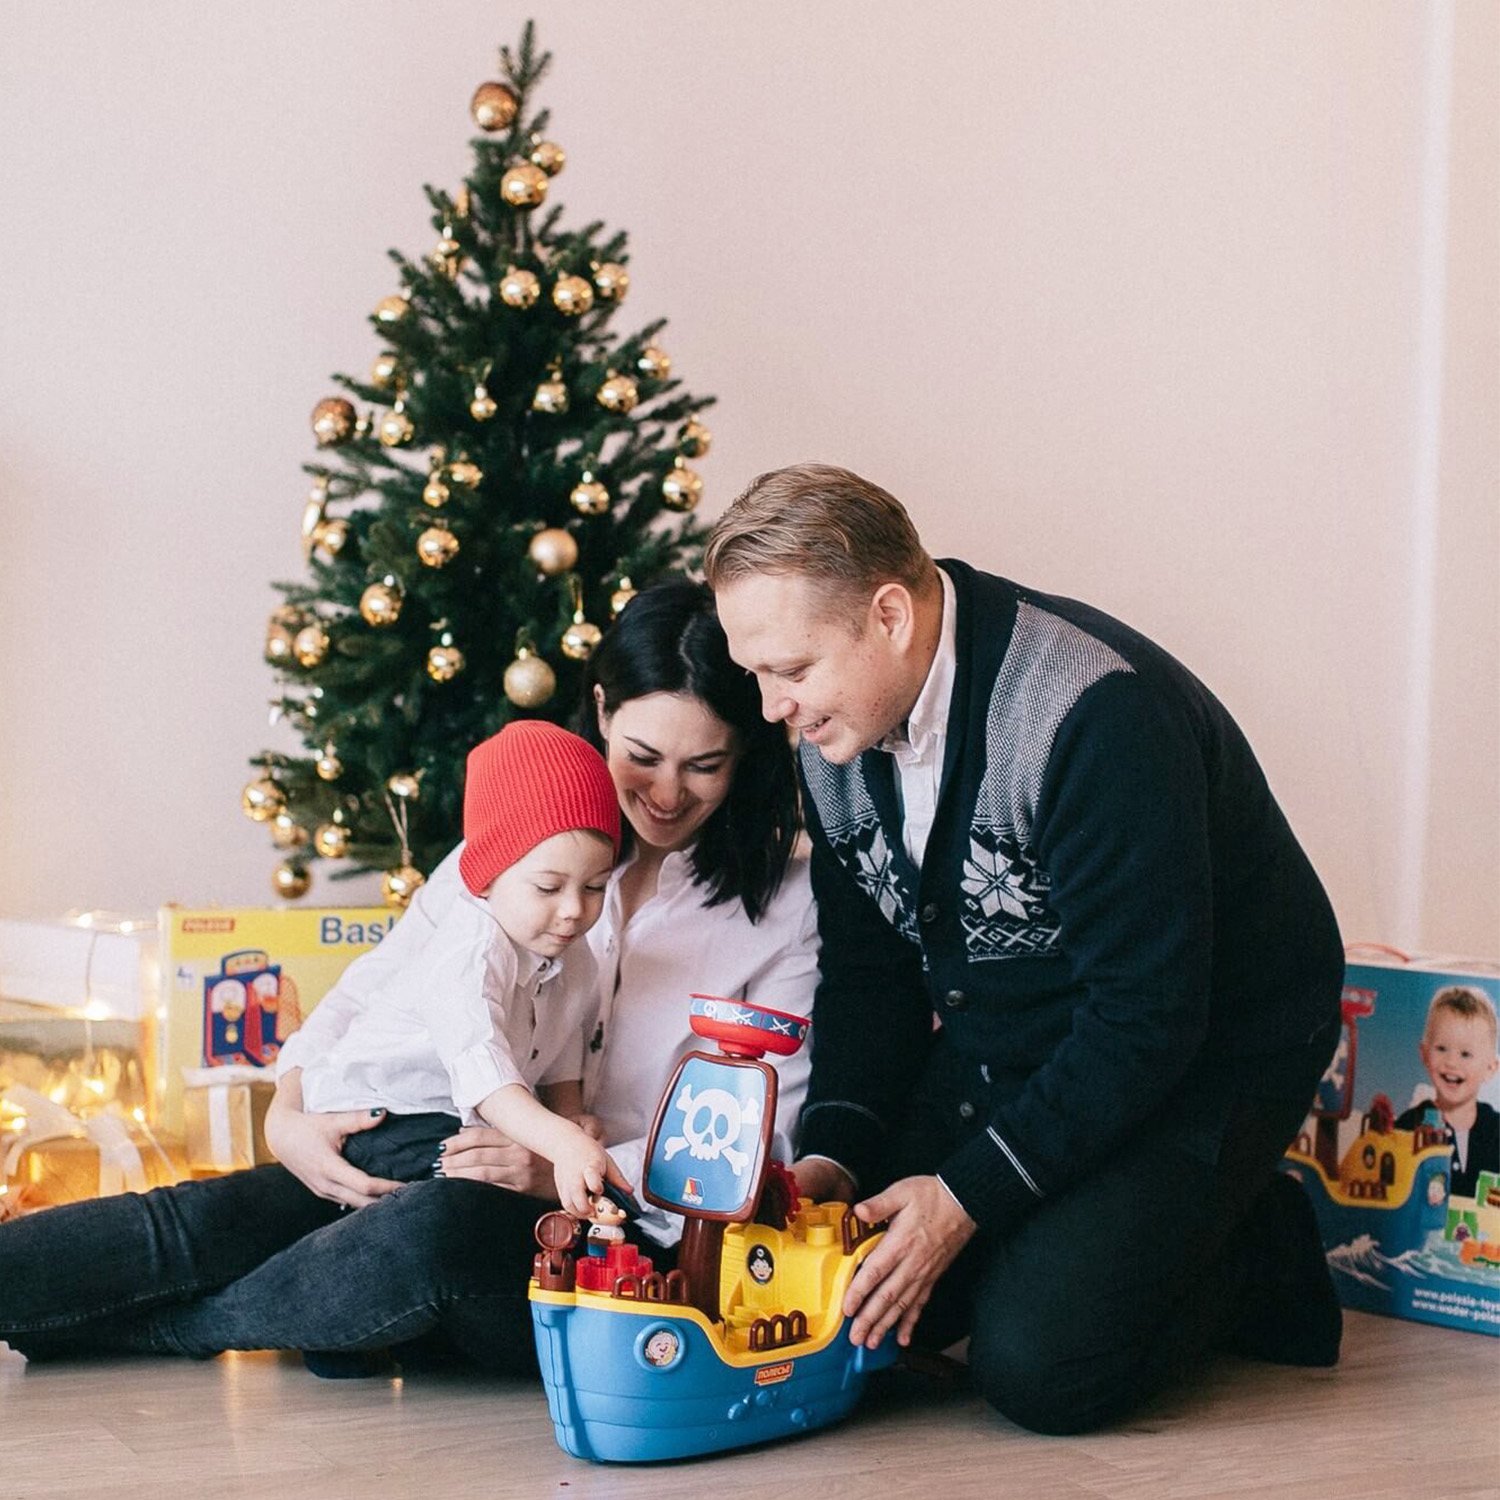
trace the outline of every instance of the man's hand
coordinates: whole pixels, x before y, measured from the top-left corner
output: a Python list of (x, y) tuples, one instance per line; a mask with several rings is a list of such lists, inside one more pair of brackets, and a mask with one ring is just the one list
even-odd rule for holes
[(897, 1181), (881, 1193), (856, 1205), (855, 1215), (867, 1224), (889, 1219), (889, 1229), (861, 1266), (845, 1297), (842, 1311), (854, 1319), (850, 1329), (850, 1342), (875, 1348), (894, 1325), (899, 1345), (906, 1346), (937, 1282), (978, 1228), (936, 1176), (914, 1176)]
[(280, 1085), (265, 1118), (266, 1142), (277, 1159), (317, 1196), (353, 1209), (366, 1206), (400, 1187), (400, 1182), (368, 1176), (343, 1158), (342, 1149), (347, 1136), (383, 1124), (385, 1111), (350, 1111), (335, 1113), (310, 1113), (302, 1110), (300, 1089), (294, 1077), (290, 1086)]

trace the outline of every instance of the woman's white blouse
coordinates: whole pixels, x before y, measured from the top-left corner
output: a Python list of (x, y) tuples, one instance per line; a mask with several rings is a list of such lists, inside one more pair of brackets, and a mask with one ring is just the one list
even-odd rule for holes
[[(781, 887), (758, 923), (751, 925), (738, 899), (705, 908), (702, 889), (693, 884), (689, 854), (675, 852), (664, 859), (656, 892), (621, 929), (619, 884), (624, 865), (611, 876), (602, 917), (586, 937), (599, 970), (599, 1020), (584, 1052), (584, 1106), (603, 1121), (604, 1138), (613, 1159), (639, 1192), (647, 1136), (658, 1103), (678, 1062), (689, 1050), (716, 1050), (688, 1029), (689, 997), (695, 992), (745, 1000), (801, 1016), (810, 1015), (818, 974), (817, 924), (806, 855), (792, 858)], [(772, 1155), (789, 1164), (810, 1070), (809, 1043), (788, 1059), (769, 1058), (778, 1068), (778, 1101)], [(643, 1204), (642, 1229), (660, 1243), (671, 1244), (681, 1235), (681, 1217)]]
[(560, 960), (542, 959), (514, 945), (483, 901), (466, 890), (458, 869), (460, 845), (442, 862), (380, 945), (357, 958), (279, 1053), (277, 1074), (300, 1067), (304, 1109), (321, 1112), (381, 1107), (397, 1114), (456, 1112), (465, 1124), (482, 1123), (474, 1106), (508, 1083), (529, 1087), (581, 1077), (584, 1043), (594, 1029), (597, 992), (593, 959), (586, 945), (574, 942)]

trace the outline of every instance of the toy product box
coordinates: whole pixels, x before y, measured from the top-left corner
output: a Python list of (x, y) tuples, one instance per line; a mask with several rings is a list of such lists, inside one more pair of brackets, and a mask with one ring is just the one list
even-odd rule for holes
[(1483, 966), (1431, 960), (1406, 963), (1348, 963), (1343, 994), (1343, 1035), (1301, 1134), (1283, 1164), (1313, 1199), (1339, 1298), (1348, 1307), (1500, 1336), (1500, 1063), (1497, 1059), (1495, 1014), (1500, 1004), (1500, 977)]
[(261, 1069), (273, 1064), (282, 1044), (338, 980), (350, 962), (381, 940), (394, 924), (395, 914), (383, 907), (319, 908), (183, 909), (164, 906), (159, 921), (160, 998), (147, 1046), (153, 1118), (172, 1136), (182, 1136), (185, 1126), (183, 1070), (227, 1067)]

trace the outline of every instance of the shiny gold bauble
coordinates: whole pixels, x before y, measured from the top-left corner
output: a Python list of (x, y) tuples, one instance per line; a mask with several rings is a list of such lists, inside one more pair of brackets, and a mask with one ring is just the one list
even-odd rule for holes
[(520, 708), (533, 708), (542, 705), (552, 697), (556, 688), (556, 678), (550, 664), (524, 647), (504, 672), (503, 685), (506, 696)]
[(437, 645), (428, 650), (426, 662), (426, 671), (433, 680), (441, 683), (450, 681), (465, 667), (465, 656), (459, 648), (449, 645)]
[(566, 163), (566, 154), (563, 148), (555, 142), (543, 140), (535, 143), (529, 153), (529, 160), (549, 176), (556, 176), (562, 171)]
[(297, 606), (283, 605), (274, 610), (270, 617), (270, 623), (295, 631), (305, 622), (305, 612)]
[(541, 283), (533, 271), (511, 267), (499, 283), (499, 293), (502, 301), (509, 306), (521, 309), (529, 308), (537, 301), (541, 291)]
[(712, 434), (708, 428), (695, 419), (690, 419), (682, 431), (680, 445), (686, 456), (700, 458), (709, 454), (712, 441)]
[(462, 245), (450, 235), (445, 234), (429, 254), (429, 260), (432, 265), (450, 280), (456, 280), (465, 260)]
[(540, 383), (536, 389), (531, 404), (533, 411), (556, 415), (567, 411), (569, 399), (566, 384), (559, 378), (554, 377)]
[(446, 504), (450, 495), (449, 487), (438, 475), (434, 475), (427, 482), (422, 493), (422, 499), (429, 507), (438, 508)]
[(289, 862), (283, 862), (273, 871), (271, 883), (274, 891), (282, 899), (295, 900), (305, 895), (310, 887), (311, 881), (307, 869), (303, 866)]
[(326, 746), (315, 762), (315, 772), (320, 779), (329, 782), (335, 781), (342, 775), (343, 765), (334, 752), (334, 748), (331, 744)]
[(249, 782), (242, 790), (242, 809), (246, 816), (257, 822), (267, 822), (274, 818), (285, 809), (285, 796), (280, 786), (268, 777), (260, 777)]
[(500, 191), (505, 202), (515, 208), (530, 209), (540, 205), (546, 198), (549, 182), (547, 174), (538, 167), (528, 162), (511, 167), (502, 177)]
[(704, 482), (696, 472), (679, 462), (664, 478), (661, 485), (664, 502), (672, 511), (687, 512), (693, 510), (699, 502)]
[(474, 395), (469, 406), (470, 415), (477, 421), (486, 421), (492, 419), (499, 408), (484, 384), (476, 385)]
[(655, 344), (646, 346), (637, 361), (637, 368), (648, 379), (665, 380), (670, 374), (672, 363), (670, 355)]
[(408, 296), (403, 294), (392, 294), (382, 299), (376, 306), (375, 315), (378, 322), (388, 325), (398, 323), (407, 317), (412, 309)]
[(384, 582), (377, 582), (368, 586), (362, 593), (359, 606), (361, 616), (370, 626), (383, 627), (395, 623), (401, 612), (402, 596), (398, 589)]
[(564, 274), (553, 287), (552, 300), (559, 311), (568, 316), (579, 316), (589, 311), (593, 304), (594, 296), (593, 289), (587, 281), (575, 275)]
[(505, 84), (497, 81), (487, 81), (479, 85), (471, 99), (470, 108), (471, 115), (477, 125), (486, 132), (493, 132), (507, 128), (514, 121), (519, 109), (519, 99), (513, 90)]
[(612, 618), (617, 618), (626, 607), (638, 594), (628, 577), (622, 577), (619, 586), (611, 595), (610, 605)]
[(628, 271), (623, 265), (613, 262), (607, 262), (594, 267), (593, 278), (600, 296), (609, 301), (618, 302), (623, 300), (628, 290), (630, 280)]
[(343, 397), (330, 397), (319, 401), (312, 411), (311, 425), (319, 446), (332, 446), (346, 441), (355, 434), (356, 412), (352, 403)]
[(607, 409), (624, 414), (632, 411), (639, 399), (639, 392), (636, 382), (630, 376), (612, 375), (601, 386), (597, 394), (597, 401)]
[(317, 666), (326, 657), (330, 644), (330, 637), (320, 624), (315, 622), (304, 627), (296, 634), (293, 644), (293, 651), (300, 665), (307, 669)]
[(335, 859), (344, 857), (347, 853), (351, 838), (349, 830), (341, 825), (330, 823), (319, 825), (315, 835), (315, 846), (319, 854), (327, 858)]
[(408, 905), (418, 889), (425, 883), (425, 877), (413, 866), (404, 865), (385, 871), (381, 885), (383, 901), (391, 908), (403, 909)]
[(451, 532), (440, 526), (435, 526), (422, 531), (416, 543), (417, 554), (422, 563), (433, 568), (442, 568), (459, 552), (459, 541)]
[(456, 461), (448, 466), (447, 473), (452, 482), (472, 490), (482, 482), (483, 474), (477, 465), (467, 461)]
[(380, 389), (388, 389), (394, 385), (399, 373), (399, 359), (394, 351), (386, 351), (377, 357), (371, 368), (370, 383)]
[(571, 533), (559, 528), (548, 528), (535, 533), (528, 547), (528, 555), (540, 571), (547, 576), (560, 576), (570, 571), (578, 560), (578, 546)]
[(408, 800), (418, 800), (420, 793), (420, 775), (414, 772), (398, 772), (387, 778), (386, 787), (393, 797)]
[(570, 491), (569, 499), (573, 508), (581, 514), (588, 516), (599, 516), (609, 511), (611, 500), (608, 489), (590, 475), (586, 475), (583, 480)]
[(332, 557), (338, 556), (343, 550), (347, 543), (349, 535), (349, 524), (347, 520), (341, 518), (323, 523), (314, 534), (314, 545), (320, 547)]
[(299, 824), (291, 814), (284, 811), (275, 815), (271, 821), (271, 839), (276, 847), (289, 849), (303, 846), (308, 842), (309, 836), (307, 829)]
[(273, 621), (267, 628), (264, 653), (267, 660), (274, 663), (285, 662), (292, 657), (294, 646), (294, 636), (292, 631)]
[(574, 621), (563, 633), (560, 644), (564, 654), (572, 660), (583, 661), (589, 658), (602, 639), (602, 632), (598, 626), (589, 621)]
[(389, 447), (404, 446), (410, 442), (414, 433), (414, 426), (404, 409), (395, 408), (383, 416), (379, 425), (379, 439), (382, 444)]

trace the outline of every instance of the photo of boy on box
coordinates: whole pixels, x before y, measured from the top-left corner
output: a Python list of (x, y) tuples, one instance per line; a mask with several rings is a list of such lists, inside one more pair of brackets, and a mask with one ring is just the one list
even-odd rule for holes
[(1480, 1172), (1500, 1172), (1500, 1112), (1478, 1097), (1483, 1086), (1500, 1068), (1495, 1007), (1481, 991), (1470, 986), (1453, 985), (1439, 990), (1432, 999), (1418, 1052), (1432, 1082), (1433, 1098), (1419, 1100), (1395, 1120), (1397, 1128), (1414, 1129), (1435, 1105), (1454, 1148), (1450, 1178), (1450, 1193), (1460, 1197), (1474, 1197)]
[(315, 1113), (366, 1109), (389, 1116), (380, 1129), (349, 1136), (344, 1155), (371, 1176), (407, 1181), (434, 1175), (442, 1142), (466, 1125), (486, 1123), (552, 1163), (561, 1205), (584, 1218), (607, 1180), (628, 1191), (629, 1185), (608, 1157), (582, 1110), (583, 1051), (597, 1010), (596, 966), (582, 937), (597, 921), (621, 840), (618, 798), (604, 758), (581, 738), (545, 721), (513, 721), (469, 753), (464, 796), (464, 839), (413, 898), (419, 921), (402, 920), (378, 947), (360, 957), (279, 1054), (278, 1075), (300, 1069), (301, 1107)]

